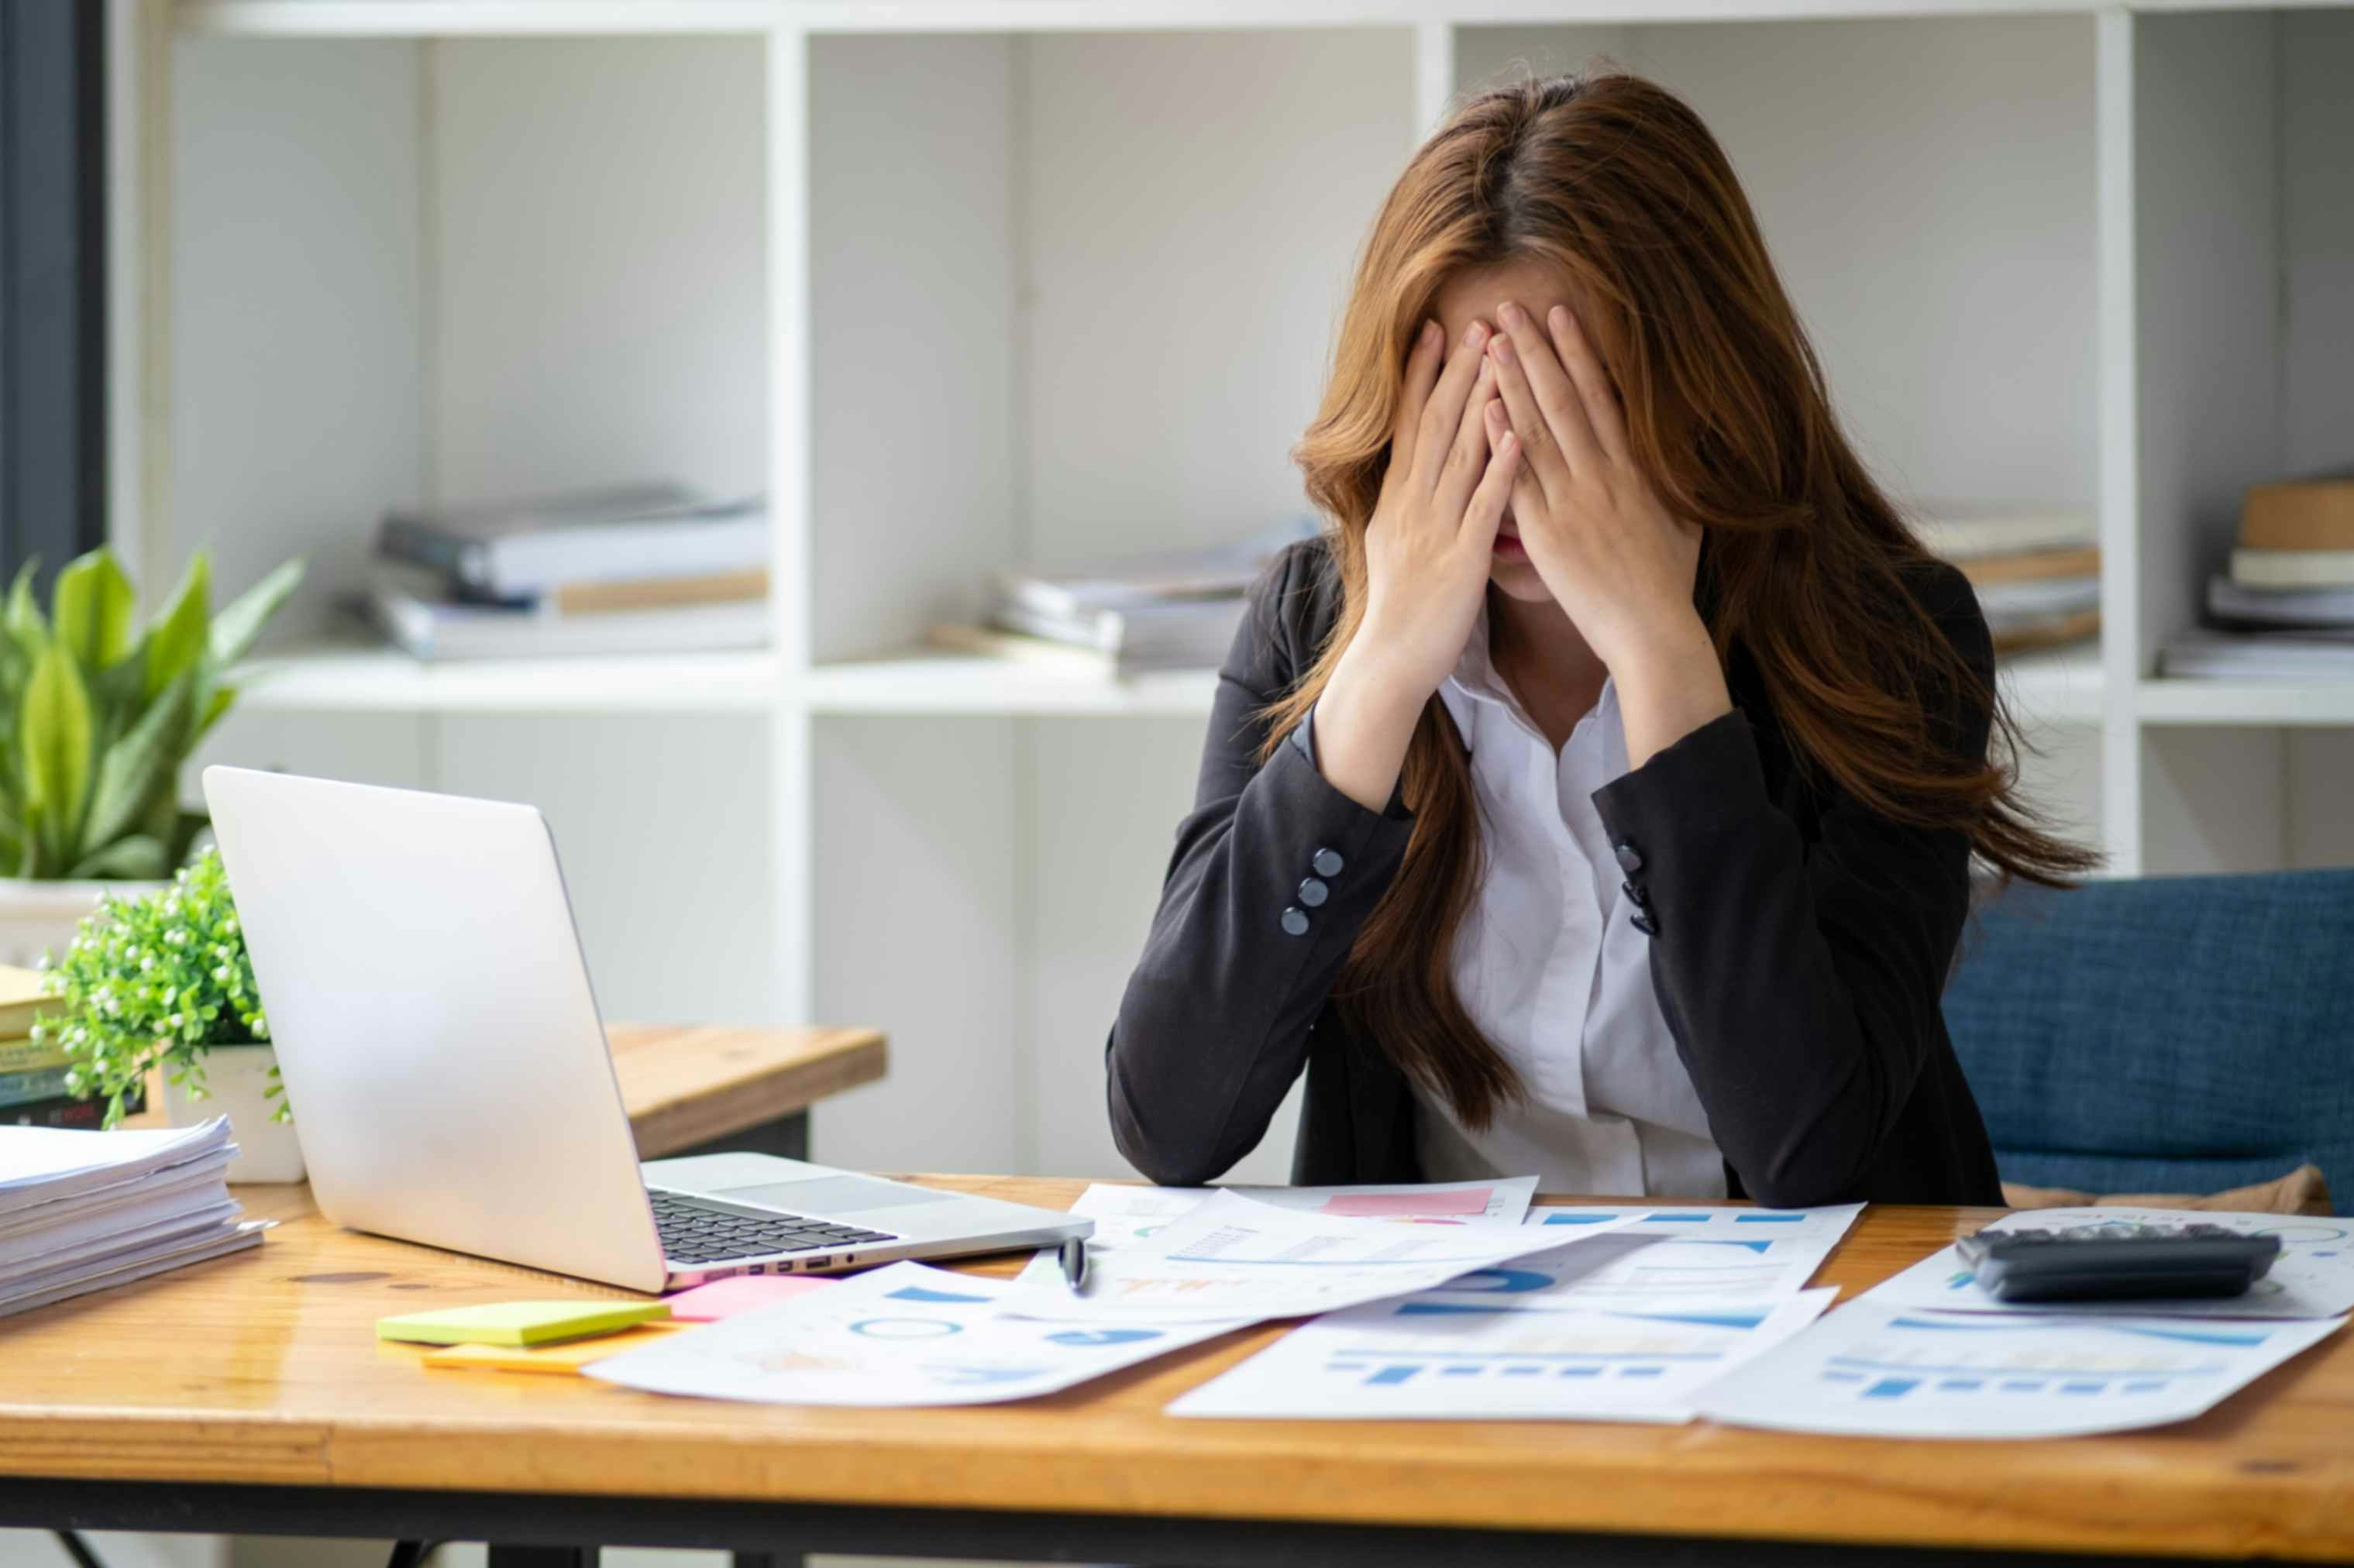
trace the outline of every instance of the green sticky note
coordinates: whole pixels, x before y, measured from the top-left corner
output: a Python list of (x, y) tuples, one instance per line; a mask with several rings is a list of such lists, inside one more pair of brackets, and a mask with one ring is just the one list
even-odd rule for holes
[(461, 1307), (380, 1319), (376, 1326), (379, 1339), (434, 1344), (476, 1343), (516, 1346), (544, 1344), (585, 1338), (671, 1317), (665, 1302), (564, 1301), (516, 1301)]

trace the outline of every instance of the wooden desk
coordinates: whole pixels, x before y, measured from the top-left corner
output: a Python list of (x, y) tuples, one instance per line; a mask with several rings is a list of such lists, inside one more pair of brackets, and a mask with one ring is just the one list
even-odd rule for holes
[[(1744, 1564), (1934, 1562), (1976, 1547), (2019, 1563), (2064, 1552), (2354, 1561), (2354, 1338), (2340, 1334), (2191, 1424), (2147, 1433), (2032, 1444), (1866, 1441), (1691, 1426), (1553, 1423), (1321, 1423), (1182, 1421), (1161, 1414), (1171, 1397), (1267, 1344), (1279, 1328), (1252, 1329), (1061, 1395), (1005, 1406), (929, 1410), (799, 1408), (669, 1399), (574, 1379), (422, 1370), (413, 1349), (376, 1343), (372, 1320), (393, 1310), (529, 1295), (621, 1295), (507, 1266), (334, 1230), (311, 1213), (303, 1190), (251, 1188), (248, 1198), (287, 1219), (258, 1250), (0, 1323), (0, 1524), (723, 1547), (1205, 1563), (1548, 1562)], [(1871, 1209), (1822, 1276), (1850, 1290), (1876, 1282), (1995, 1211)], [(929, 1177), (942, 1185), (1061, 1207), (1081, 1189), (1076, 1181)]]
[[(606, 1026), (616, 1076), (642, 1160), (736, 1148), (798, 1159), (808, 1159), (807, 1110), (817, 1100), (885, 1076), (888, 1051), (883, 1033), (870, 1028), (782, 1027), (761, 1028), (614, 1023)], [(124, 1119), (127, 1127), (165, 1126), (160, 1081), (150, 1078), (146, 1112)]]
[(642, 1160), (693, 1153), (717, 1146), (807, 1159), (806, 1108), (818, 1100), (885, 1076), (887, 1063), (885, 1036), (874, 1029), (697, 1027), (622, 1023), (606, 1027), (617, 1078)]

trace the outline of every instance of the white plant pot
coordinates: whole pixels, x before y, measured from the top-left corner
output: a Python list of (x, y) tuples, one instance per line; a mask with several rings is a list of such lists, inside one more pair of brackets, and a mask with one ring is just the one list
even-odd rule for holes
[(36, 968), (46, 954), (61, 959), (78, 933), (80, 920), (97, 907), (101, 895), (110, 892), (126, 898), (150, 894), (169, 885), (160, 881), (37, 881), (0, 877), (0, 963)]
[(249, 1044), (216, 1046), (206, 1052), (203, 1063), (207, 1097), (199, 1100), (190, 1094), (187, 1085), (164, 1082), (164, 1099), (169, 1123), (175, 1128), (197, 1125), (216, 1116), (228, 1116), (240, 1152), (227, 1170), (227, 1181), (235, 1183), (282, 1183), (302, 1181), (305, 1175), (305, 1166), (294, 1125), (270, 1120), (278, 1101), (267, 1097), (276, 1057), (272, 1047)]

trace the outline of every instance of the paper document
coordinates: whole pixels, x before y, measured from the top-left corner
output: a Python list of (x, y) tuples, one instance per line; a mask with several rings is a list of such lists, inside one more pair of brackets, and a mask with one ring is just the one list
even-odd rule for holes
[(1680, 1423), (1692, 1419), (1694, 1393), (1704, 1384), (1799, 1333), (1828, 1308), (1836, 1292), (1825, 1287), (1779, 1301), (1708, 1307), (1697, 1302), (1642, 1308), (1592, 1308), (1569, 1296), (1518, 1295), (1502, 1286), (1483, 1299), (1460, 1294), (1426, 1293), (1332, 1313), (1295, 1330), (1262, 1352), (1172, 1403), (1167, 1413), (1182, 1416), (1324, 1419), (1571, 1419)]
[(2194, 1416), (2339, 1328), (2346, 1319), (2195, 1321), (2140, 1316), (2084, 1317), (1913, 1311), (1861, 1300), (1834, 1312), (1772, 1356), (1760, 1359), (1702, 1391), (1700, 1413), (1724, 1422), (1785, 1430), (1885, 1436), (2012, 1438), (2074, 1436), (2163, 1425)]
[(2099, 1206), (2015, 1212), (1988, 1228), (1998, 1230), (2042, 1229), (2070, 1232), (2145, 1224), (2212, 1224), (2252, 1234), (2278, 1236), (2283, 1249), (2265, 1276), (2243, 1296), (2196, 1299), (2070, 1303), (2009, 1304), (1979, 1288), (1971, 1267), (1950, 1245), (1864, 1294), (1861, 1299), (1887, 1306), (1955, 1310), (2112, 1315), (2121, 1310), (2138, 1315), (2200, 1317), (2323, 1318), (2354, 1312), (2354, 1219), (2345, 1218)]
[[(1431, 1287), (1460, 1276), (1563, 1245), (1553, 1234), (1523, 1226), (1408, 1224), (1280, 1208), (1232, 1192), (1219, 1192), (1149, 1236), (1094, 1261), (1083, 1293), (1033, 1285), (1024, 1311), (1087, 1318), (1121, 1314), (1261, 1319), (1310, 1315)], [(1639, 1211), (1587, 1229), (1591, 1234), (1605, 1234), (1640, 1217)]]
[[(1229, 1189), (1278, 1207), (1348, 1216), (1449, 1224), (1518, 1224), (1528, 1210), (1537, 1179), (1532, 1176), (1448, 1183), (1309, 1187), (1168, 1188), (1105, 1183), (1090, 1184), (1069, 1212), (1097, 1222), (1087, 1245), (1091, 1268), (1106, 1254), (1148, 1237), (1216, 1192)], [(1055, 1284), (1063, 1280), (1056, 1247), (1038, 1251), (1017, 1277), (1030, 1283)]]
[(90, 1192), (148, 1178), (160, 1170), (215, 1154), (232, 1139), (228, 1118), (217, 1117), (188, 1128), (96, 1131), (22, 1127), (0, 1128), (0, 1213), (78, 1196)]
[[(1681, 1206), (1650, 1211), (1648, 1217), (1554, 1258), (1543, 1255), (1555, 1291), (1573, 1295), (1585, 1306), (1679, 1299), (1715, 1302), (1767, 1301), (1793, 1297), (1803, 1289), (1864, 1207), (1861, 1203), (1802, 1210)], [(1630, 1211), (1617, 1208), (1547, 1207), (1532, 1210), (1525, 1223), (1564, 1236), (1621, 1218)]]
[(1236, 1325), (1216, 1323), (1082, 1325), (1015, 1317), (1006, 1308), (1035, 1293), (1011, 1282), (976, 1278), (904, 1261), (846, 1279), (834, 1287), (681, 1331), (585, 1367), (591, 1378), (657, 1393), (769, 1403), (875, 1406), (956, 1405), (1004, 1402), (1049, 1393), (1219, 1336)]

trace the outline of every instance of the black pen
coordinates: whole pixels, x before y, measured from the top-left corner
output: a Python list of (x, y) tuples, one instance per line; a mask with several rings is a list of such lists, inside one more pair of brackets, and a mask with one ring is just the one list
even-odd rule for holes
[(1084, 1289), (1087, 1273), (1087, 1252), (1086, 1237), (1072, 1237), (1059, 1243), (1059, 1258), (1067, 1287), (1076, 1294)]

